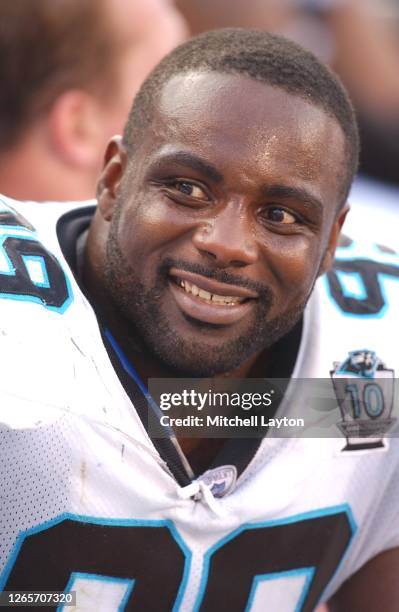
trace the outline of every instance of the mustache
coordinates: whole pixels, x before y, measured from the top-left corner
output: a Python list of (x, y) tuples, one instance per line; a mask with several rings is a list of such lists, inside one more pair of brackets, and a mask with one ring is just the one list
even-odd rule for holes
[(263, 283), (247, 279), (222, 269), (209, 268), (201, 264), (192, 262), (187, 262), (183, 260), (167, 257), (162, 262), (159, 271), (164, 278), (168, 277), (170, 269), (174, 267), (178, 268), (183, 271), (195, 273), (222, 283), (234, 285), (245, 288), (257, 293), (260, 300), (266, 303), (270, 306), (273, 301), (273, 293), (269, 286)]

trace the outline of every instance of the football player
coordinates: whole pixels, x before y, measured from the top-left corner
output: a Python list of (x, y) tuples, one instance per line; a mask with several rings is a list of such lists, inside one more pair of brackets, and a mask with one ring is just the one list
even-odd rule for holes
[[(397, 301), (398, 257), (375, 246), (369, 251), (349, 240), (335, 253), (342, 224), (348, 211), (347, 196), (357, 166), (359, 143), (354, 111), (340, 83), (314, 56), (282, 38), (265, 33), (231, 29), (202, 34), (174, 50), (149, 76), (136, 98), (123, 137), (110, 142), (98, 186), (98, 206), (77, 204), (56, 207), (2, 200), (0, 280), (1, 438), (0, 588), (6, 591), (76, 592), (78, 610), (231, 610), (310, 611), (328, 600), (331, 610), (394, 611), (398, 608), (399, 482), (399, 449), (396, 438), (386, 439), (386, 428), (392, 424), (392, 369), (398, 362), (394, 337)], [(277, 436), (272, 426), (263, 438), (216, 439), (183, 437), (177, 429), (152, 438), (148, 429), (148, 413), (159, 415), (147, 389), (150, 378), (208, 377), (229, 380), (257, 377), (329, 378), (331, 372), (336, 389), (350, 377), (349, 402), (334, 405), (335, 435), (321, 439)], [(303, 396), (287, 393), (274, 417), (304, 413)]]

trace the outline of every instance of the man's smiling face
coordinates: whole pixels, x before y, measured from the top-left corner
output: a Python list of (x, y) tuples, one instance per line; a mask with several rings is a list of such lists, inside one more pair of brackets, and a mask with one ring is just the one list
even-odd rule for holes
[(344, 164), (344, 138), (338, 123), (321, 109), (281, 89), (238, 75), (197, 72), (174, 77), (164, 87), (156, 104), (153, 120), (129, 161), (112, 198), (108, 189), (99, 192), (100, 210), (107, 224), (107, 240), (104, 277), (107, 291), (115, 309), (122, 313), (149, 352), (180, 373), (202, 376), (231, 371), (274, 343), (291, 329), (301, 314), (317, 277), (330, 261), (345, 212), (338, 213), (339, 196)]

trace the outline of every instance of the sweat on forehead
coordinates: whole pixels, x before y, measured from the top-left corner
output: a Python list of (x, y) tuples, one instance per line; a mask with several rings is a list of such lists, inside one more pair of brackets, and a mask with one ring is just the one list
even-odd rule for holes
[[(289, 94), (279, 88), (256, 81), (245, 76), (198, 72), (174, 76), (166, 83), (158, 100), (151, 127), (151, 137), (144, 140), (141, 150), (143, 157), (156, 156), (179, 149), (189, 151), (212, 163), (222, 172), (239, 158), (242, 176), (249, 179), (254, 164), (269, 167), (283, 155), (288, 172), (288, 159), (293, 161), (297, 175), (309, 179), (313, 173), (316, 177), (321, 166), (331, 162), (331, 156), (337, 160), (337, 173), (329, 171), (335, 178), (334, 190), (344, 162), (344, 138), (337, 122), (322, 110), (300, 97)], [(327, 137), (332, 155), (319, 156), (318, 150)]]
[(336, 76), (312, 54), (294, 43), (282, 37), (268, 33), (237, 28), (210, 31), (192, 39), (176, 48), (158, 64), (143, 84), (136, 97), (125, 128), (123, 141), (129, 153), (133, 152), (136, 144), (142, 139), (143, 132), (153, 119), (154, 104), (165, 84), (177, 75), (192, 72), (214, 72), (243, 75), (261, 82), (278, 87), (292, 94), (302, 97), (316, 106), (323, 108), (326, 113), (337, 120), (345, 137), (346, 173), (342, 180), (342, 201), (346, 198), (351, 183), (358, 166), (359, 144), (358, 130), (352, 105), (344, 88)]

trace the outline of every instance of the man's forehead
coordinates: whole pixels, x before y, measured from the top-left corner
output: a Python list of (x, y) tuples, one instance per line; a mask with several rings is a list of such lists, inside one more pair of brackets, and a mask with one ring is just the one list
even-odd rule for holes
[(327, 114), (325, 110), (295, 94), (286, 91), (280, 87), (261, 82), (244, 75), (197, 71), (178, 75), (171, 78), (160, 91), (154, 114), (158, 129), (165, 129), (165, 134), (172, 136), (178, 132), (180, 137), (186, 133), (202, 139), (210, 136), (215, 132), (240, 138), (243, 145), (247, 139), (253, 143), (260, 140), (264, 134), (267, 138), (300, 140), (306, 145), (327, 137), (332, 143), (337, 140), (343, 150), (344, 138), (341, 128), (336, 119)]
[[(191, 72), (173, 77), (164, 86), (159, 96), (154, 115), (153, 133), (159, 146), (164, 147), (165, 143), (182, 144), (192, 146), (206, 156), (216, 156), (218, 151), (228, 163), (226, 156), (230, 153), (236, 157), (240, 155), (244, 164), (246, 159), (264, 164), (273, 161), (283, 169), (295, 168), (295, 172), (306, 179), (318, 176), (326, 164), (343, 163), (344, 139), (340, 125), (322, 109), (296, 95), (287, 92), (279, 87), (269, 85), (241, 75), (212, 72)], [(328, 155), (324, 150), (328, 144)]]
[(259, 119), (265, 120), (265, 112), (270, 119), (282, 116), (295, 116), (300, 114), (302, 119), (311, 121), (318, 117), (326, 117), (329, 121), (336, 122), (325, 110), (297, 93), (290, 92), (281, 87), (257, 80), (242, 74), (223, 73), (215, 71), (202, 71), (198, 70), (179, 74), (172, 77), (164, 84), (159, 94), (157, 108), (161, 113), (170, 116), (184, 116), (185, 111), (200, 112), (223, 108), (223, 116), (228, 115), (236, 110), (240, 111), (245, 110), (245, 114), (251, 116), (255, 122)]

